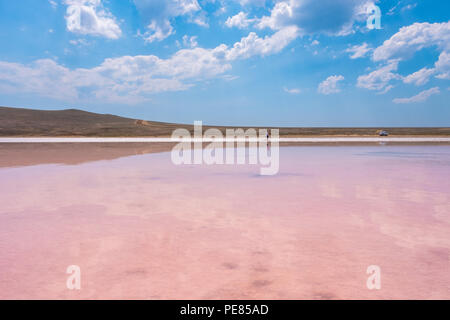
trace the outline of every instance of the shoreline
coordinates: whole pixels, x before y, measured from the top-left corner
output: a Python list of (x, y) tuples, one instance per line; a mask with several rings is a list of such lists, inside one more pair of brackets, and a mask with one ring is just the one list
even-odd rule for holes
[[(61, 143), (48, 141), (43, 143), (38, 141), (30, 142), (26, 140), (19, 142), (15, 140), (11, 140), (7, 143), (2, 143), (0, 138), (0, 152), (3, 156), (0, 159), (0, 168), (26, 166), (44, 164), (61, 164), (74, 165), (82, 163), (106, 160), (110, 160), (132, 156), (159, 153), (171, 152), (178, 142), (123, 142), (102, 142), (89, 140), (91, 142), (74, 142), (70, 140)], [(421, 146), (437, 146), (450, 147), (450, 141), (444, 142), (404, 142), (370, 142), (366, 141), (340, 142), (279, 142), (279, 148), (300, 147), (311, 147), (320, 148), (333, 147), (337, 148), (346, 147), (370, 147)], [(200, 144), (202, 149), (210, 144), (208, 142)], [(199, 148), (199, 145), (194, 144), (193, 148)], [(246, 142), (246, 149), (250, 145)], [(223, 147), (228, 148), (225, 144)]]
[[(208, 138), (183, 140), (184, 139), (173, 139), (168, 137), (86, 137), (1, 137), (0, 143), (163, 143), (192, 142), (222, 142), (265, 141), (265, 139), (229, 139), (225, 138), (221, 139), (212, 139)], [(281, 137), (275, 140), (270, 139), (270, 141), (277, 141), (280, 143), (365, 143), (387, 143), (391, 142), (400, 143), (450, 143), (450, 137), (445, 137), (438, 136), (434, 137)]]

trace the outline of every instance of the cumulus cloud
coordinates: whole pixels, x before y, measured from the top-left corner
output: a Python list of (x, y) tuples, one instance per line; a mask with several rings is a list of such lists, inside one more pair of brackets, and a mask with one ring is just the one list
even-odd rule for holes
[(367, 6), (374, 3), (374, 1), (362, 0), (286, 0), (276, 2), (269, 16), (262, 17), (257, 25), (260, 28), (270, 28), (275, 30), (283, 28), (290, 25), (295, 25), (303, 32), (308, 34), (319, 33), (324, 33), (332, 35), (346, 35), (352, 33), (354, 24), (359, 21), (365, 21), (367, 18), (366, 10)]
[(408, 98), (397, 98), (393, 100), (394, 103), (399, 104), (417, 103), (426, 101), (430, 96), (441, 93), (438, 87), (435, 87), (430, 89), (423, 91), (416, 95), (412, 97)]
[(185, 47), (189, 47), (194, 48), (198, 46), (197, 37), (198, 36), (190, 36), (184, 35), (182, 39), (183, 40), (183, 44)]
[(387, 40), (380, 46), (374, 50), (372, 58), (375, 61), (381, 61), (395, 58), (397, 61), (408, 58), (421, 49), (428, 47), (435, 47), (441, 52), (438, 60), (435, 64), (433, 68), (423, 68), (403, 78), (403, 82), (409, 84), (414, 84), (417, 86), (423, 85), (429, 82), (430, 78), (434, 76), (439, 79), (450, 79), (450, 22), (444, 23), (416, 23), (402, 28), (395, 34), (391, 38)]
[(222, 76), (232, 68), (231, 64), (234, 60), (248, 58), (254, 56), (263, 56), (279, 52), (295, 38), (295, 28), (288, 28), (280, 31), (269, 37), (261, 38), (253, 33), (236, 43), (232, 47), (222, 44), (212, 49), (198, 48), (194, 37), (185, 37), (186, 43), (191, 44), (191, 48), (181, 49), (166, 60), (153, 55), (128, 56), (106, 59), (101, 65), (88, 69), (84, 68), (70, 69), (50, 59), (39, 60), (27, 65), (16, 63), (0, 62), (0, 92), (7, 93), (29, 93), (60, 100), (116, 102), (128, 104), (146, 101), (151, 94), (162, 92), (186, 90), (201, 81)]
[(450, 22), (444, 23), (416, 23), (402, 28), (382, 45), (374, 50), (373, 57), (373, 61), (380, 61), (395, 58), (404, 58), (410, 56), (415, 52), (427, 47), (436, 46), (442, 50), (450, 51)]
[(435, 64), (435, 68), (434, 68), (436, 72), (437, 73), (436, 78), (441, 79), (450, 80), (450, 52), (442, 52), (439, 57), (439, 59)]
[(234, 44), (235, 45), (226, 52), (227, 59), (231, 60), (247, 58), (258, 55), (264, 56), (280, 52), (284, 48), (298, 36), (298, 30), (295, 26), (291, 26), (278, 31), (274, 34), (263, 38), (258, 37), (253, 31), (246, 37), (241, 39), (241, 41)]
[[(383, 91), (388, 87), (391, 80), (401, 79), (401, 76), (393, 72), (398, 69), (398, 60), (393, 60), (386, 65), (366, 75), (362, 75), (358, 77), (357, 82), (357, 86), (361, 88), (366, 88), (364, 89)], [(389, 89), (393, 87), (389, 87)]]
[(169, 20), (164, 20), (158, 23), (154, 20), (150, 22), (150, 23), (147, 27), (147, 31), (143, 34), (142, 35), (139, 31), (137, 35), (141, 35), (145, 40), (147, 42), (161, 41), (168, 37), (174, 33), (174, 30)]
[(143, 20), (147, 25), (147, 30), (143, 33), (138, 33), (143, 37), (145, 41), (149, 42), (160, 41), (175, 33), (175, 31), (172, 25), (172, 20), (178, 17), (184, 16), (188, 17), (188, 21), (202, 26), (206, 26), (208, 25), (202, 12), (201, 7), (197, 0), (167, 0), (163, 1), (159, 0), (133, 0)]
[(230, 28), (235, 27), (242, 29), (247, 28), (254, 20), (255, 19), (250, 19), (248, 18), (248, 14), (243, 12), (239, 12), (239, 13), (233, 16), (228, 18), (225, 23), (226, 26)]
[(433, 68), (424, 68), (412, 74), (411, 74), (404, 78), (404, 83), (413, 83), (418, 86), (426, 84), (432, 76), (434, 76), (439, 79), (444, 80), (450, 80), (450, 53), (445, 51), (440, 54), (438, 61), (435, 64)]
[(286, 26), (287, 25), (294, 25), (293, 18), (293, 9), (290, 2), (278, 2), (271, 11), (271, 15), (262, 17), (258, 25), (258, 27), (262, 29), (267, 27), (273, 29), (278, 29)]
[(426, 84), (429, 80), (430, 77), (435, 73), (435, 69), (422, 68), (424, 69), (422, 69), (407, 76), (403, 79), (403, 82), (409, 84), (413, 83), (418, 86)]
[(328, 95), (331, 94), (338, 93), (341, 91), (338, 87), (338, 82), (344, 80), (344, 77), (341, 75), (334, 75), (329, 77), (321, 83), (319, 84), (318, 88), (318, 92), (322, 94)]
[(76, 100), (82, 100), (84, 96), (89, 99), (95, 99), (111, 102), (125, 102), (132, 103), (145, 101), (149, 94), (168, 91), (177, 91), (184, 90), (192, 86), (194, 82), (220, 74), (231, 68), (229, 64), (217, 58), (215, 50), (197, 48), (181, 50), (168, 59), (161, 59), (156, 56), (126, 56), (118, 58), (107, 59), (99, 66), (89, 69), (82, 68), (71, 70), (51, 60), (39, 60), (30, 65), (15, 64), (3, 62), (0, 63), (0, 87), (10, 92), (15, 88), (19, 91), (38, 94), (46, 97)]
[(108, 10), (103, 7), (101, 0), (66, 0), (63, 2), (67, 5), (66, 16), (65, 15), (67, 30), (74, 33), (86, 35), (100, 36), (112, 39), (118, 39), (122, 33), (120, 28), (115, 18)]
[(0, 90), (5, 93), (16, 93), (20, 92), (31, 93), (35, 93), (45, 97), (60, 99), (72, 99), (76, 97), (77, 93), (70, 81), (70, 70), (49, 59), (38, 60), (26, 66), (18, 63), (0, 62)]
[(368, 45), (367, 43), (362, 43), (364, 44), (352, 46), (345, 51), (353, 54), (349, 57), (352, 59), (356, 59), (365, 57), (367, 53), (371, 51), (372, 50)]

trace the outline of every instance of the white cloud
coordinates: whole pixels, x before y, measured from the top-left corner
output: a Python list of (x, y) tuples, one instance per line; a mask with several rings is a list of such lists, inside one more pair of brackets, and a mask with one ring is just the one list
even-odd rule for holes
[(239, 12), (239, 13), (232, 17), (228, 17), (228, 18), (225, 23), (226, 26), (230, 28), (235, 27), (242, 29), (247, 28), (254, 20), (255, 19), (250, 19), (248, 18), (248, 14), (243, 12)]
[(77, 93), (70, 81), (70, 71), (66, 68), (49, 59), (38, 60), (27, 66), (18, 63), (0, 62), (0, 91), (7, 93), (15, 93), (19, 92), (36, 93), (42, 96), (58, 99), (70, 99), (76, 97)]
[(223, 4), (225, 3), (221, 2), (221, 6), (213, 13), (215, 17), (216, 16), (220, 16), (226, 13), (227, 11), (227, 7)]
[(440, 55), (438, 60), (435, 64), (435, 70), (438, 74), (437, 73), (436, 78), (441, 79), (450, 80), (450, 52), (442, 52)]
[(301, 90), (297, 88), (293, 88), (289, 89), (285, 87), (285, 88), (282, 89), (287, 93), (292, 94), (300, 94), (301, 92)]
[(377, 94), (380, 95), (386, 94), (388, 92), (393, 88), (395, 87), (392, 85), (387, 85), (383, 90), (378, 92)]
[(75, 46), (86, 46), (90, 44), (87, 40), (83, 39), (78, 39), (74, 40), (70, 40), (69, 43)]
[(438, 60), (435, 64), (434, 68), (423, 68), (416, 72), (405, 77), (403, 81), (406, 83), (413, 83), (418, 86), (426, 84), (434, 74), (436, 78), (444, 80), (450, 80), (450, 54), (444, 51), (440, 55)]
[(196, 24), (202, 27), (208, 28), (209, 26), (209, 25), (206, 13), (203, 10), (202, 12), (195, 16), (191, 18), (190, 18), (189, 22), (192, 23)]
[[(401, 3), (404, 1), (399, 0), (394, 7), (391, 8), (387, 13), (387, 15), (391, 15), (395, 14), (395, 11), (397, 11), (398, 7), (403, 4)], [(405, 11), (415, 9), (413, 8), (417, 7), (417, 3), (413, 3), (415, 4), (408, 4), (403, 7), (402, 7), (400, 11), (404, 12)]]
[(291, 3), (282, 1), (284, 2), (277, 2), (271, 11), (271, 15), (262, 17), (258, 25), (258, 27), (262, 29), (267, 27), (273, 29), (279, 29), (286, 26), (286, 25), (290, 25), (294, 24), (292, 20), (293, 18), (293, 10), (292, 5), (295, 5), (295, 2)]
[(148, 30), (143, 34), (138, 33), (138, 35), (141, 35), (147, 43), (148, 42), (161, 41), (168, 37), (174, 33), (174, 30), (172, 26), (168, 20), (165, 20), (159, 23), (157, 23), (154, 19), (147, 27)]
[(334, 75), (329, 77), (321, 83), (319, 84), (318, 88), (318, 92), (322, 94), (328, 95), (331, 94), (338, 93), (341, 91), (338, 87), (338, 82), (344, 80), (344, 77), (341, 75)]
[(161, 59), (153, 55), (145, 56), (126, 56), (118, 58), (107, 59), (99, 66), (89, 69), (82, 68), (71, 70), (58, 64), (52, 60), (39, 60), (29, 65), (16, 64), (4, 62), (0, 62), (0, 90), (10, 92), (23, 92), (32, 93), (51, 98), (76, 101), (85, 99), (90, 100), (94, 99), (109, 102), (132, 103), (145, 101), (150, 94), (168, 91), (176, 91), (185, 90), (193, 85), (197, 81), (210, 78), (223, 73), (231, 68), (230, 64), (216, 57), (216, 49), (209, 50), (200, 48), (181, 50), (168, 59)]
[(407, 76), (403, 79), (403, 82), (408, 84), (413, 83), (418, 86), (426, 84), (429, 80), (429, 79), (435, 72), (434, 68), (432, 69), (424, 68), (414, 73)]
[(393, 6), (395, 7), (390, 8), (386, 14), (389, 15), (393, 15), (398, 7), (400, 3), (400, 1), (395, 5)]
[(389, 84), (391, 80), (401, 79), (401, 76), (392, 72), (397, 70), (398, 66), (398, 60), (393, 60), (395, 61), (391, 61), (386, 65), (366, 75), (362, 75), (358, 77), (357, 82), (357, 86), (361, 88), (365, 88), (371, 90), (376, 90), (381, 91), (385, 89)]
[(58, 3), (57, 2), (53, 0), (50, 0), (48, 1), (52, 8), (55, 9), (58, 5)]
[(367, 43), (364, 42), (362, 45), (358, 45), (352, 46), (353, 47), (347, 49), (346, 52), (351, 53), (353, 54), (349, 57), (352, 59), (356, 59), (364, 57), (369, 52), (373, 49), (369, 47)]
[(190, 37), (186, 35), (184, 35), (182, 39), (183, 41), (183, 45), (186, 47), (194, 48), (198, 46), (197, 37), (198, 36), (192, 36)]
[(409, 26), (402, 28), (382, 45), (374, 50), (373, 57), (373, 61), (380, 61), (395, 58), (402, 58), (410, 56), (415, 52), (427, 47), (436, 46), (442, 50), (450, 51), (450, 22), (444, 23), (415, 23)]
[(364, 22), (367, 18), (366, 9), (368, 5), (378, 1), (362, 0), (286, 0), (282, 1), (277, 1), (271, 11), (270, 15), (262, 17), (257, 25), (260, 28), (270, 28), (276, 30), (292, 25), (298, 26), (302, 33), (310, 34), (317, 33), (324, 33), (332, 35), (346, 35), (352, 33), (354, 24), (358, 22)]
[(74, 33), (86, 35), (102, 36), (111, 39), (118, 39), (122, 34), (121, 30), (116, 21), (115, 17), (107, 10), (102, 5), (101, 0), (65, 0), (64, 3), (68, 6), (65, 17), (66, 19), (67, 30)]
[(317, 40), (313, 40), (311, 44), (313, 46), (319, 45), (321, 43)]
[(397, 98), (393, 100), (394, 103), (399, 104), (417, 103), (426, 101), (430, 96), (441, 93), (438, 87), (435, 87), (428, 90), (423, 91), (416, 95), (412, 97), (408, 98)]
[(264, 6), (266, 2), (266, 0), (237, 0), (241, 5), (242, 6)]
[(167, 59), (162, 59), (154, 55), (126, 56), (107, 59), (100, 65), (89, 69), (84, 68), (70, 69), (50, 59), (39, 60), (27, 65), (0, 61), (0, 93), (27, 93), (67, 101), (93, 101), (122, 103), (129, 104), (142, 102), (149, 99), (149, 95), (161, 92), (186, 90), (201, 81), (205, 81), (213, 78), (224, 77), (228, 80), (233, 79), (223, 74), (231, 69), (231, 64), (234, 60), (247, 58), (258, 55), (262, 56), (276, 53), (280, 51), (296, 37), (296, 28), (286, 28), (269, 37), (261, 38), (251, 32), (248, 37), (243, 38), (232, 47), (222, 44), (212, 49), (198, 48), (194, 37), (185, 37), (186, 42), (195, 47), (180, 50)]
[[(386, 65), (374, 71), (369, 74), (358, 77), (357, 86), (371, 90), (379, 90), (381, 94), (392, 88), (391, 81), (402, 79), (404, 83), (419, 86), (428, 83), (432, 76), (441, 79), (450, 79), (450, 38), (450, 22), (444, 23), (416, 23), (402, 28), (389, 39), (385, 41), (382, 45), (375, 49), (372, 55), (373, 61), (386, 61)], [(427, 47), (435, 47), (441, 52), (438, 60), (435, 64), (433, 68), (423, 68), (405, 77), (393, 72), (398, 70), (398, 63), (409, 58), (416, 52)], [(420, 97), (413, 97), (414, 99), (421, 98)]]
[(222, 79), (224, 79), (226, 81), (231, 81), (235, 80), (239, 78), (239, 76), (231, 75), (227, 74), (223, 76), (222, 75)]
[(172, 23), (173, 19), (184, 16), (188, 17), (188, 22), (194, 23), (205, 27), (209, 26), (197, 0), (167, 0), (163, 1), (159, 0), (133, 0), (143, 20), (148, 23), (147, 30), (142, 34), (139, 32), (146, 42), (160, 41), (175, 33)]
[(227, 55), (227, 59), (232, 60), (246, 58), (257, 55), (264, 56), (280, 52), (283, 49), (298, 36), (298, 30), (294, 25), (280, 30), (271, 36), (267, 36), (264, 38), (257, 37), (256, 33), (252, 32), (246, 37), (242, 38), (240, 42), (235, 43), (233, 47), (228, 50)]
[(402, 10), (403, 11), (411, 10), (415, 8), (416, 6), (417, 8), (417, 3), (413, 3), (415, 4), (409, 4), (403, 7)]

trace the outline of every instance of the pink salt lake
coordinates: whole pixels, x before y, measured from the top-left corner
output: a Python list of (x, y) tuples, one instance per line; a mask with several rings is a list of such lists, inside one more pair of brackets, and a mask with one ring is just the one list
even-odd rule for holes
[[(259, 166), (174, 166), (167, 152), (87, 162), (74, 165), (44, 164), (0, 168), (0, 299), (349, 299), (450, 299), (450, 145), (360, 146), (301, 146), (280, 148), (280, 174), (273, 176), (259, 176)], [(66, 268), (77, 264), (81, 269), (81, 290), (68, 290)], [(369, 265), (378, 265), (381, 271), (381, 290), (369, 290), (366, 285)]]

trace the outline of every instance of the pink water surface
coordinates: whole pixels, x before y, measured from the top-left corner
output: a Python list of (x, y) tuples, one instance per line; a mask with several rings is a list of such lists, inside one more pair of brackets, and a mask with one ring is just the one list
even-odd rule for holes
[[(173, 166), (169, 153), (141, 155), (74, 165), (50, 164), (0, 169), (0, 299), (7, 299), (336, 299), (356, 298), (361, 299), (450, 299), (450, 146), (300, 146), (280, 148), (280, 173), (275, 176), (259, 176), (259, 166)], [(68, 290), (66, 269), (70, 264), (81, 267), (81, 290)], [(381, 268), (381, 290), (368, 290), (366, 268), (374, 264)]]

